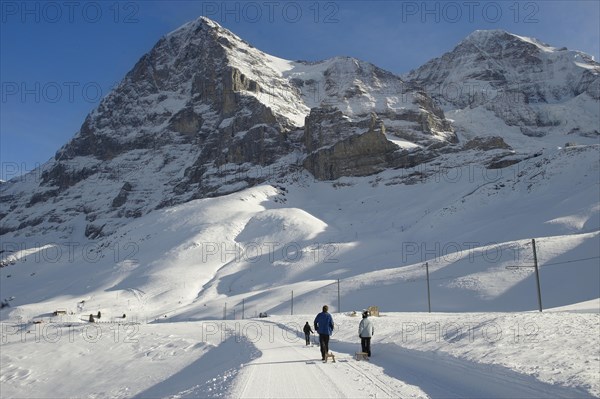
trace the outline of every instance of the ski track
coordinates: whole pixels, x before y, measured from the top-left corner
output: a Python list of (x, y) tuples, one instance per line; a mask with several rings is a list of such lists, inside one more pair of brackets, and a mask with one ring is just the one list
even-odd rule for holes
[[(375, 349), (377, 356), (372, 359), (373, 363), (403, 381), (420, 387), (430, 398), (517, 398), (521, 399), (530, 398), (587, 398), (592, 396), (583, 389), (573, 388), (549, 384), (538, 380), (534, 377), (518, 373), (514, 371), (499, 365), (486, 365), (469, 361), (438, 352), (428, 352), (404, 349), (395, 344), (377, 344)], [(357, 345), (346, 343), (335, 343), (336, 347), (343, 350), (349, 350)]]
[(283, 325), (266, 321), (260, 321), (261, 331), (268, 331), (268, 337), (263, 335), (253, 343), (263, 355), (244, 366), (233, 382), (227, 396), (245, 398), (315, 398), (319, 397), (338, 398), (354, 397), (391, 398), (524, 398), (587, 398), (592, 396), (584, 390), (545, 383), (532, 376), (524, 375), (498, 365), (484, 365), (441, 353), (409, 350), (394, 344), (377, 344), (374, 350), (377, 354), (370, 362), (358, 362), (351, 356), (358, 343), (337, 342), (334, 338), (329, 345), (336, 355), (336, 363), (321, 363), (318, 345), (304, 346), (303, 335)]
[(413, 398), (426, 397), (418, 388), (410, 386), (383, 374), (383, 380), (373, 374), (374, 366), (365, 363), (360, 367), (354, 364), (354, 360), (344, 354), (336, 356), (336, 363), (329, 362), (325, 364), (320, 360), (319, 346), (304, 346), (304, 340), (284, 326), (268, 322), (261, 322), (262, 331), (268, 331), (268, 337), (262, 337), (254, 343), (261, 352), (262, 356), (246, 365), (237, 377), (230, 396), (244, 398), (273, 398), (332, 398), (355, 397)]

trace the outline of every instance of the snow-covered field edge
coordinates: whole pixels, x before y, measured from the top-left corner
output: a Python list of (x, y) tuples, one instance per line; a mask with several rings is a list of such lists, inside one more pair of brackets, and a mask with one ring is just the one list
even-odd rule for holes
[[(304, 348), (304, 339), (300, 330), (306, 321), (313, 322), (314, 315), (280, 315), (262, 319), (230, 320), (142, 324), (70, 324), (22, 325), (2, 323), (1, 361), (4, 369), (1, 377), (3, 397), (49, 397), (77, 395), (81, 397), (195, 397), (220, 397), (240, 394), (238, 375), (252, 361), (261, 357), (261, 350), (278, 351), (291, 364), (304, 362), (294, 358), (293, 348)], [(415, 369), (432, 367), (432, 376), (456, 372), (456, 367), (474, 373), (470, 381), (474, 383), (478, 373), (528, 376), (556, 388), (555, 394), (577, 397), (600, 397), (600, 314), (565, 311), (550, 311), (542, 313), (382, 313), (380, 317), (374, 317), (375, 333), (372, 344), (373, 357), (366, 371), (422, 387), (425, 396), (432, 396), (433, 382), (424, 380), (403, 365), (408, 361), (421, 363)], [(338, 355), (338, 361), (355, 362), (351, 355), (360, 350), (357, 329), (360, 317), (335, 313), (336, 328), (329, 347)], [(308, 347), (305, 353), (319, 357), (319, 347)]]

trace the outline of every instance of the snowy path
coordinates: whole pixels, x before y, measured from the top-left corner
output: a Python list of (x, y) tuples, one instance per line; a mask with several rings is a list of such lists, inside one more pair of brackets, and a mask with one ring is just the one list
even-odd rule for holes
[(527, 375), (520, 374), (501, 366), (480, 364), (438, 353), (408, 350), (393, 344), (386, 344), (377, 346), (377, 355), (372, 362), (357, 362), (350, 355), (356, 348), (356, 344), (332, 342), (330, 347), (337, 353), (337, 363), (321, 363), (318, 346), (305, 347), (302, 339), (282, 326), (267, 322), (260, 322), (264, 335), (253, 343), (263, 355), (246, 365), (238, 374), (229, 393), (233, 397), (255, 398), (260, 397), (298, 398), (303, 397), (341, 397), (464, 398), (540, 398), (544, 397), (577, 398), (591, 397), (583, 390), (547, 384)]
[(367, 363), (358, 364), (347, 354), (338, 353), (335, 364), (331, 362), (324, 364), (321, 360), (318, 346), (304, 346), (304, 339), (279, 325), (268, 322), (261, 322), (263, 336), (254, 342), (262, 356), (248, 364), (237, 376), (233, 389), (230, 393), (232, 397), (251, 398), (263, 397), (268, 398), (324, 398), (362, 397), (416, 398), (425, 396), (421, 390), (400, 381), (383, 373), (379, 368)]
[[(90, 335), (92, 331), (102, 331), (103, 323), (93, 329), (87, 324), (70, 327), (48, 327), (46, 336), (31, 327), (31, 334), (4, 324), (4, 334), (0, 349), (0, 380), (2, 397), (21, 398), (39, 397), (150, 398), (309, 398), (313, 397), (386, 398), (582, 398), (597, 397), (597, 372), (596, 315), (562, 314), (534, 315), (541, 326), (562, 321), (570, 325), (577, 324), (590, 341), (585, 341), (576, 334), (546, 336), (541, 331), (535, 346), (499, 341), (492, 346), (475, 338), (454, 356), (441, 350), (458, 343), (444, 342), (437, 346), (421, 346), (423, 350), (407, 349), (402, 340), (392, 336), (402, 321), (414, 316), (390, 316), (377, 320), (378, 338), (373, 345), (373, 358), (371, 362), (353, 360), (350, 354), (357, 350), (358, 343), (353, 339), (356, 320), (337, 315), (339, 330), (330, 343), (338, 362), (322, 364), (318, 345), (306, 347), (299, 331), (306, 317), (276, 317), (254, 320), (159, 323), (121, 328), (116, 336), (114, 326), (105, 328), (96, 338)], [(523, 373), (529, 363), (545, 368), (536, 374), (552, 384)], [(497, 365), (503, 358), (514, 359), (511, 368)], [(583, 357), (574, 357), (571, 346), (579, 342), (577, 350)], [(468, 315), (458, 320), (462, 323), (482, 316)], [(515, 359), (517, 350), (526, 352), (525, 360)], [(475, 355), (476, 361), (465, 359), (466, 354)], [(515, 315), (506, 315), (513, 323)]]

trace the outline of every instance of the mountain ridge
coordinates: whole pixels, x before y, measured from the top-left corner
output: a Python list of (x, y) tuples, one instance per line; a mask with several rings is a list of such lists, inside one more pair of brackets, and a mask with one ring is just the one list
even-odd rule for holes
[[(454, 121), (454, 126), (469, 136), (480, 135), (485, 131), (516, 127), (519, 131), (516, 143), (523, 143), (521, 135), (532, 137), (547, 137), (549, 142), (558, 144), (558, 140), (569, 140), (573, 137), (597, 139), (600, 134), (597, 108), (600, 97), (600, 65), (590, 56), (582, 52), (552, 47), (538, 40), (498, 30), (474, 32), (462, 41), (452, 50), (432, 60), (402, 77), (424, 88)], [(504, 139), (511, 138), (504, 133)]]
[[(569, 66), (586, 77), (570, 98), (573, 79), (561, 86), (558, 82), (560, 104), (538, 101), (545, 109), (531, 102), (532, 94), (544, 92), (538, 83), (521, 87), (521, 81), (509, 81), (520, 74), (489, 68), (490, 57), (481, 57), (473, 41), (485, 43), (494, 56), (514, 57), (526, 52), (529, 58), (520, 67), (537, 66), (541, 42), (499, 30), (473, 32), (451, 51), (402, 77), (352, 57), (337, 57), (317, 62), (289, 61), (266, 54), (208, 18), (200, 17), (163, 36), (147, 54), (143, 55), (121, 82), (86, 118), (76, 136), (57, 151), (55, 158), (33, 173), (39, 177), (22, 184), (2, 183), (3, 204), (0, 212), (3, 234), (24, 230), (31, 234), (64, 227), (67, 220), (86, 219), (85, 236), (95, 238), (110, 234), (128, 220), (162, 208), (200, 198), (222, 195), (307, 169), (318, 180), (335, 180), (341, 177), (370, 175), (392, 168), (410, 168), (448, 154), (477, 150), (482, 151), (478, 162), (496, 168), (515, 164), (546, 145), (537, 139), (562, 144), (574, 134), (593, 144), (599, 133), (592, 127), (597, 119), (598, 63)], [(479, 91), (449, 99), (434, 88), (470, 83), (492, 86), (500, 100), (484, 98)], [(564, 133), (558, 119), (569, 113)], [(560, 66), (569, 61), (558, 49)], [(467, 59), (472, 66), (463, 71)], [(581, 62), (593, 62), (581, 55)], [(574, 58), (578, 52), (567, 52)]]

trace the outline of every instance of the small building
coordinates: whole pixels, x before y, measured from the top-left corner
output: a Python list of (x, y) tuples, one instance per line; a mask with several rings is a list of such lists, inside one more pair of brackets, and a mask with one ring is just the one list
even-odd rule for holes
[(368, 310), (370, 316), (374, 316), (378, 317), (380, 316), (379, 311), (379, 307), (377, 306), (369, 306), (367, 310)]
[(67, 315), (67, 311), (63, 309), (59, 310), (56, 310), (53, 312), (54, 316), (58, 316)]

